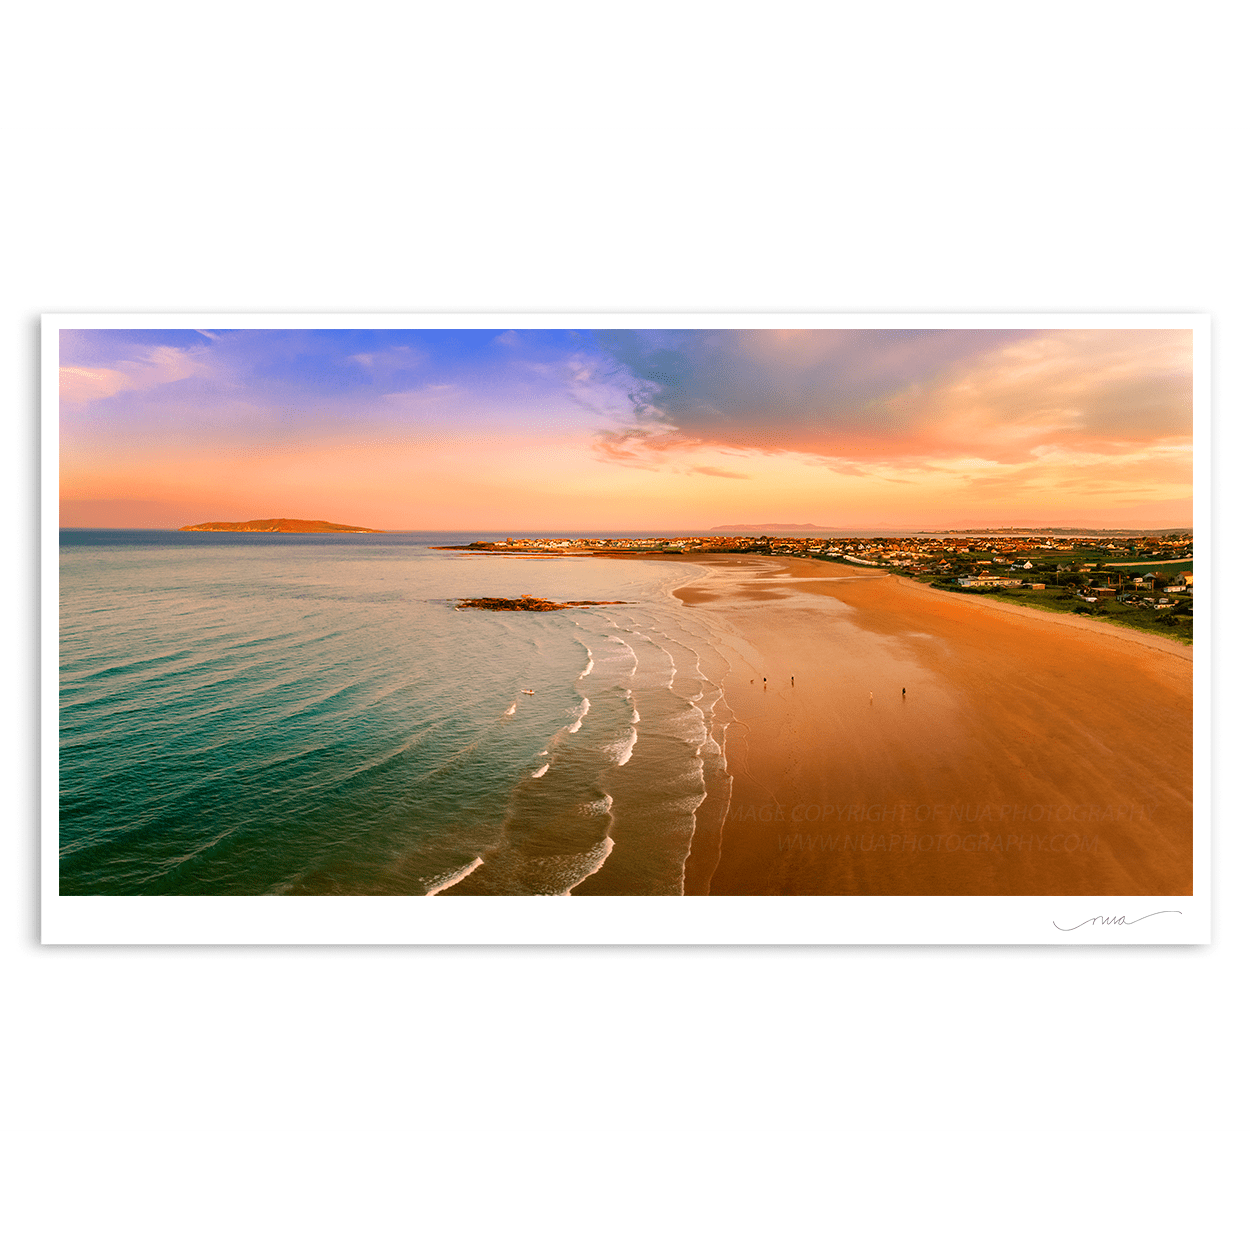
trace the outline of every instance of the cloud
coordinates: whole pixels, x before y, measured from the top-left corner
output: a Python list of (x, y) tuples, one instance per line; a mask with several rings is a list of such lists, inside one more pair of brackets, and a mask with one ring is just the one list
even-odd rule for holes
[(749, 480), (751, 475), (732, 471), (710, 466), (700, 466), (691, 466), (691, 472), (722, 478)]
[(511, 348), (519, 347), (522, 341), (520, 335), (514, 330), (507, 330), (497, 336), (493, 339), (494, 343)]
[(76, 367), (69, 366), (60, 368), (60, 397), (63, 402), (80, 402), (109, 397), (129, 388), (129, 380), (126, 374), (113, 369)]
[(632, 414), (622, 426), (598, 433), (595, 454), (653, 464), (680, 448), (719, 447), (766, 453), (798, 452), (836, 462), (844, 472), (854, 465), (891, 465), (932, 456), (974, 455), (1002, 465), (1026, 462), (1041, 448), (1119, 454), (1188, 434), (1191, 426), (1192, 351), (1188, 330), (799, 330), (795, 331), (603, 331), (598, 334), (607, 372), (629, 398)]
[(425, 355), (405, 343), (380, 349), (354, 353), (343, 358), (346, 363), (356, 365), (373, 379), (383, 381), (410, 374), (424, 363)]
[(184, 349), (172, 346), (155, 346), (133, 360), (116, 361), (114, 367), (66, 366), (60, 369), (60, 398), (67, 402), (81, 402), (110, 397), (125, 391), (144, 391), (208, 372), (208, 361), (197, 349)]
[(658, 467), (671, 453), (700, 447), (700, 440), (686, 436), (674, 427), (656, 424), (651, 426), (635, 425), (622, 428), (597, 431), (591, 446), (592, 453), (599, 459), (620, 462), (630, 462), (639, 467)]

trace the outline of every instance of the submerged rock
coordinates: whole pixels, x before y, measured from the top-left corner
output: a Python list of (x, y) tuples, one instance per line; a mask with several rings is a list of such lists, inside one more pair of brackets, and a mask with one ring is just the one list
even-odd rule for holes
[(461, 600), (458, 606), (462, 608), (471, 608), (496, 611), (525, 611), (542, 612), (593, 606), (606, 606), (623, 604), (628, 601), (579, 601), (559, 602), (528, 596), (517, 598), (505, 598), (487, 597)]

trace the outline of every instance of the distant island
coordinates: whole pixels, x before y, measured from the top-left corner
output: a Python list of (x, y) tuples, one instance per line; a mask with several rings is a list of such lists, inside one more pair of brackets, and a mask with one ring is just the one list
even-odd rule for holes
[(239, 522), (209, 522), (179, 527), (179, 532), (253, 532), (276, 533), (384, 533), (384, 531), (357, 526), (338, 524), (320, 520), (306, 520), (286, 518), (272, 518)]

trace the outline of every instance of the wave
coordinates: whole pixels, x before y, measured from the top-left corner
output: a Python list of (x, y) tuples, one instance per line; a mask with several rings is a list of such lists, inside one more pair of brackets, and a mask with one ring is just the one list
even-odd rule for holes
[(571, 896), (572, 889), (581, 884), (587, 877), (592, 876), (599, 871), (610, 855), (616, 844), (610, 836), (605, 835), (603, 841), (583, 861), (582, 866), (589, 869), (582, 878), (561, 892), (563, 896)]
[(638, 655), (630, 645), (617, 635), (610, 635), (608, 640), (619, 644), (628, 653), (632, 664), (630, 671), (627, 675), (630, 679), (636, 674), (638, 666)]
[(515, 714), (517, 707), (517, 703), (514, 701), (504, 713), (503, 716), (511, 716)]
[(485, 863), (479, 855), (471, 863), (435, 879), (432, 885), (426, 892), (427, 897), (436, 895), (461, 881)]
[(531, 774), (531, 777), (536, 778), (542, 777), (548, 770), (550, 766), (550, 763), (546, 763)]
[(633, 749), (638, 739), (637, 731), (631, 728), (627, 736), (602, 748), (612, 761), (619, 766), (626, 764), (632, 756)]
[(574, 722), (567, 726), (567, 729), (570, 734), (579, 732), (585, 717), (589, 710), (591, 705), (588, 699), (583, 696), (580, 709), (570, 709), (570, 714), (575, 714), (576, 718)]
[(582, 645), (586, 647), (587, 655), (587, 665), (579, 674), (577, 679), (579, 681), (589, 675), (595, 666), (595, 662), (590, 648), (584, 642)]
[(709, 737), (707, 720), (700, 709), (689, 700), (685, 709), (672, 715), (667, 722), (666, 729), (674, 736), (679, 738), (692, 747), (699, 748)]
[(666, 684), (667, 689), (672, 690), (678, 671), (676, 660), (672, 653), (662, 646), (652, 638), (651, 641), (667, 658), (671, 667), (669, 678)]

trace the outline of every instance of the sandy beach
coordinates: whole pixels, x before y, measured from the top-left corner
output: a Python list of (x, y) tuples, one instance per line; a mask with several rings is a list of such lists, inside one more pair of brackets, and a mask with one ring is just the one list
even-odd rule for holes
[(677, 591), (678, 598), (712, 624), (732, 665), (726, 695), (736, 717), (726, 741), (734, 794), (723, 830), (700, 830), (687, 865), (685, 891), (692, 894), (805, 894), (1186, 895), (1192, 892), (1192, 658), (1185, 645), (1111, 626), (943, 593), (899, 577), (807, 560), (730, 556), (699, 562), (711, 570)]

